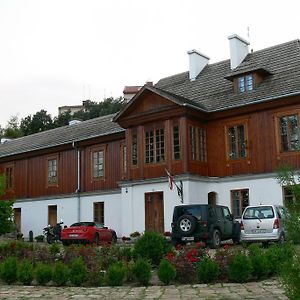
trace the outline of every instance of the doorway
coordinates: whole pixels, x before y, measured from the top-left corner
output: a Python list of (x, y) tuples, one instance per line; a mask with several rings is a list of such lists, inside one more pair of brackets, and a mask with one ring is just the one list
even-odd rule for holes
[(16, 228), (17, 232), (20, 233), (21, 233), (21, 208), (14, 208), (14, 221)]
[(164, 234), (164, 209), (163, 192), (154, 192), (152, 193), (145, 193), (145, 230), (147, 231), (151, 231), (160, 233)]
[(55, 205), (51, 205), (49, 206), (48, 207), (48, 224), (52, 225), (50, 226), (55, 226), (57, 223), (57, 206)]
[(215, 192), (209, 192), (208, 195), (208, 204), (209, 204), (213, 206), (217, 205), (216, 204), (217, 193)]

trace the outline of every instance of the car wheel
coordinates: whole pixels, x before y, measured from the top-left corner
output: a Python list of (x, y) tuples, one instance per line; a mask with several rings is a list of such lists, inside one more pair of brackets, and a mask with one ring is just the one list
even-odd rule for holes
[(221, 241), (221, 235), (219, 230), (215, 229), (214, 228), (211, 240), (211, 247), (214, 249), (216, 249), (220, 247)]
[(93, 239), (93, 244), (98, 245), (99, 245), (99, 235), (97, 234), (96, 233)]
[(179, 232), (184, 235), (190, 235), (195, 229), (196, 225), (196, 221), (194, 217), (189, 215), (184, 215), (180, 217), (177, 222), (177, 227)]

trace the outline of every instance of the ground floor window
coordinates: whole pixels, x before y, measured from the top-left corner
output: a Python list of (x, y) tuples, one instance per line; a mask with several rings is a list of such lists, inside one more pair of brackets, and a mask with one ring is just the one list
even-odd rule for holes
[(94, 205), (94, 209), (93, 207), (94, 213), (94, 222), (105, 224), (104, 221), (104, 202), (95, 202)]
[(20, 233), (21, 231), (21, 208), (14, 208), (14, 221), (16, 228), (17, 232)]
[(240, 217), (242, 214), (245, 208), (245, 207), (249, 205), (249, 189), (241, 189), (239, 190), (231, 190), (231, 211), (235, 218), (236, 217)]

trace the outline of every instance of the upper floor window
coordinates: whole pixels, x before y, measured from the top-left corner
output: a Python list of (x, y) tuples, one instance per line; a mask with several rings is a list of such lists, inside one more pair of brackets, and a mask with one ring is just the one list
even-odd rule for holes
[(58, 182), (58, 171), (57, 158), (50, 158), (47, 160), (48, 166), (48, 179), (47, 181), (49, 185), (57, 184)]
[(240, 124), (238, 125), (232, 126), (227, 128), (228, 142), (228, 155), (229, 159), (233, 159), (246, 158), (247, 154), (247, 149), (246, 151), (247, 146), (246, 133), (246, 128), (245, 124)]
[(241, 190), (231, 190), (231, 210), (235, 218), (236, 217), (240, 217), (242, 214), (244, 210), (249, 204), (249, 190), (247, 189), (243, 189)]
[(165, 161), (165, 144), (164, 131), (163, 127), (158, 129), (148, 129), (145, 133), (145, 162), (148, 163), (160, 163)]
[(5, 168), (5, 185), (6, 189), (12, 189), (13, 187), (13, 166), (8, 166), (6, 167)]
[(132, 141), (131, 150), (132, 154), (131, 157), (132, 165), (136, 166), (138, 163), (138, 150), (137, 135), (135, 132), (132, 136)]
[(104, 176), (104, 150), (100, 149), (102, 150), (97, 150), (93, 151), (92, 155), (93, 173), (93, 178), (100, 178)]
[(180, 151), (180, 145), (179, 130), (179, 126), (177, 125), (175, 126), (173, 126), (173, 156), (174, 160), (179, 160), (181, 158)]
[(122, 178), (125, 178), (126, 177), (127, 165), (127, 150), (126, 145), (122, 144), (121, 145), (121, 166), (122, 174)]
[(238, 80), (238, 91), (241, 93), (248, 91), (254, 90), (253, 89), (253, 75), (251, 74), (248, 75), (239, 77)]
[(279, 118), (280, 138), (280, 146), (281, 152), (286, 152), (290, 151), (299, 150), (299, 136), (298, 119), (298, 115), (296, 114), (292, 114), (294, 115), (283, 116)]
[(196, 160), (204, 162), (206, 161), (206, 155), (207, 157), (206, 150), (206, 130), (203, 128), (192, 126), (189, 127), (190, 143), (190, 156), (192, 160)]

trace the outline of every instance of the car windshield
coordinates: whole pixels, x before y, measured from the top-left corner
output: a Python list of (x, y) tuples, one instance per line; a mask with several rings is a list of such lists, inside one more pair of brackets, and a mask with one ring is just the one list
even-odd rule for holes
[(272, 206), (259, 206), (255, 207), (250, 207), (246, 208), (245, 212), (243, 216), (243, 219), (263, 219), (274, 218), (274, 212)]
[(199, 220), (201, 220), (203, 216), (202, 215), (204, 210), (202, 206), (198, 205), (190, 205), (186, 206), (179, 206), (175, 209), (173, 217), (173, 223), (179, 217), (183, 215), (191, 215), (195, 217)]
[(69, 227), (82, 226), (86, 226), (90, 227), (95, 226), (95, 223), (93, 222), (78, 222), (73, 224)]

